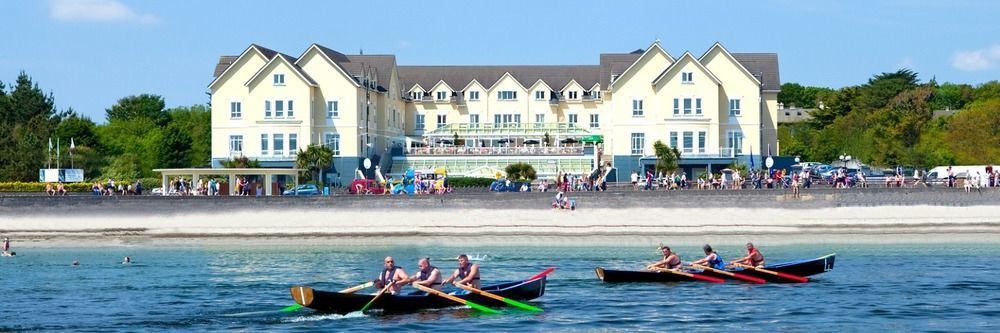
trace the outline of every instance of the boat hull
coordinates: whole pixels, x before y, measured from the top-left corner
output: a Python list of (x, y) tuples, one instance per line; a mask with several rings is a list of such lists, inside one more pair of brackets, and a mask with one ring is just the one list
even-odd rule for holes
[[(599, 279), (609, 283), (628, 282), (674, 282), (697, 281), (696, 279), (674, 274), (646, 271), (613, 270), (597, 267), (595, 271)], [(811, 276), (823, 273), (833, 269), (836, 255), (832, 254), (822, 257), (806, 260), (768, 265), (763, 268), (772, 271), (805, 277)], [(736, 268), (729, 271), (763, 279), (768, 282), (777, 283), (792, 283), (797, 281), (749, 269)], [(704, 275), (716, 277), (731, 278), (725, 275), (705, 272)]]
[[(428, 309), (462, 306), (456, 302), (438, 296), (428, 295), (422, 292), (415, 292), (410, 294), (394, 295), (385, 294), (373, 303), (370, 309), (380, 309), (386, 312), (410, 312)], [(315, 290), (311, 290), (311, 301), (302, 305), (320, 312), (336, 313), (343, 314), (358, 311), (375, 296), (368, 294), (352, 294)], [(482, 290), (510, 299), (524, 301), (535, 299), (544, 295), (545, 287), (547, 282), (546, 277), (538, 279), (497, 284), (481, 287)], [(489, 307), (496, 307), (505, 306), (506, 303), (462, 290), (453, 293), (456, 297)], [(292, 287), (294, 292), (298, 287)]]

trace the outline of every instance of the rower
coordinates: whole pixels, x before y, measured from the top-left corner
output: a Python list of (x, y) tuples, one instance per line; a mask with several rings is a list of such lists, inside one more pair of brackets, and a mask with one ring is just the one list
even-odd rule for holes
[(430, 264), (430, 259), (425, 257), (419, 260), (418, 263), (419, 270), (417, 274), (410, 277), (408, 281), (415, 285), (420, 285), (437, 290), (441, 290), (442, 282), (442, 276), (438, 268)]
[(732, 264), (737, 264), (737, 263), (751, 266), (756, 267), (764, 267), (764, 257), (759, 251), (752, 243), (748, 242), (746, 245), (747, 251), (747, 255), (743, 257), (730, 262)]
[(383, 288), (391, 283), (396, 282), (389, 290), (390, 293), (395, 295), (399, 293), (402, 286), (409, 278), (402, 267), (396, 266), (394, 264), (394, 259), (390, 256), (385, 258), (384, 264), (384, 268), (375, 281), (375, 288)]
[(662, 252), (663, 256), (663, 259), (657, 262), (651, 264), (647, 266), (648, 271), (654, 268), (663, 268), (668, 269), (677, 270), (681, 268), (681, 261), (679, 257), (674, 253), (671, 250), (668, 246), (661, 245), (659, 248)]
[(458, 256), (458, 267), (450, 277), (444, 281), (444, 283), (463, 284), (478, 289), (480, 286), (480, 273), (478, 264), (470, 263), (467, 254), (462, 254)]
[(714, 251), (710, 245), (706, 244), (703, 248), (706, 255), (706, 257), (690, 263), (692, 265), (700, 265), (722, 270), (725, 269), (726, 264), (718, 254)]

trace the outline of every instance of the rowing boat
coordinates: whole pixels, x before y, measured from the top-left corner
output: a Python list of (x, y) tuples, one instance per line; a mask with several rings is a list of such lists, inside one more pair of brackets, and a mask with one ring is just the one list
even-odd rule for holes
[[(375, 295), (355, 294), (315, 290), (311, 288), (302, 286), (291, 287), (292, 296), (298, 304), (322, 312), (345, 314), (361, 310)], [(457, 306), (455, 302), (441, 297), (430, 295), (419, 291), (408, 294), (396, 295), (383, 294), (369, 309), (381, 309), (385, 312), (411, 312), (426, 309), (452, 307)], [(531, 300), (540, 297), (544, 294), (547, 278), (543, 276), (539, 278), (496, 284), (482, 287), (481, 290), (510, 299), (521, 301)], [(506, 306), (504, 302), (464, 290), (459, 290), (450, 293), (456, 297), (489, 307), (495, 307)]]
[[(681, 275), (650, 271), (635, 271), (606, 269), (598, 266), (595, 270), (597, 277), (606, 282), (612, 283), (617, 282), (675, 282), (698, 281), (698, 279)], [(767, 265), (763, 268), (770, 271), (805, 277), (820, 274), (833, 269), (835, 260), (836, 254), (830, 254), (819, 258)], [(725, 270), (727, 271), (759, 278), (774, 283), (798, 282), (784, 277), (750, 269), (733, 268)], [(697, 275), (702, 275), (716, 277), (727, 277), (716, 273), (695, 270), (688, 272)]]

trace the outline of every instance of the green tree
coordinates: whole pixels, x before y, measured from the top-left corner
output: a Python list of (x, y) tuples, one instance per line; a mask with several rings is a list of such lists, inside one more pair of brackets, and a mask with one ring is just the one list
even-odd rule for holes
[(72, 139), (75, 146), (79, 147), (84, 146), (93, 148), (97, 146), (98, 141), (95, 133), (96, 129), (96, 124), (90, 119), (86, 117), (78, 115), (74, 110), (69, 109), (66, 116), (59, 123), (54, 132), (54, 136), (66, 140)]
[(521, 181), (533, 181), (537, 179), (537, 174), (535, 170), (532, 165), (522, 162), (511, 164), (504, 168), (508, 178), (511, 179)]
[(170, 121), (170, 126), (180, 130), (189, 137), (189, 142), (186, 159), (186, 166), (203, 167), (208, 167), (211, 163), (211, 111), (204, 105), (194, 105), (190, 107), (179, 107), (170, 109), (166, 111), (169, 115)]
[(260, 162), (255, 159), (251, 159), (245, 156), (239, 156), (231, 159), (222, 161), (221, 163), (224, 168), (260, 168), (261, 166)]
[(1000, 160), (1000, 98), (994, 98), (975, 102), (967, 106), (965, 110), (955, 114), (948, 126), (947, 141), (960, 164), (978, 164), (995, 163)]
[(781, 90), (777, 97), (778, 103), (783, 103), (786, 107), (813, 108), (817, 107), (819, 101), (821, 101), (820, 97), (824, 96), (833, 90), (828, 88), (807, 86), (803, 86), (797, 83), (786, 83), (781, 85)]
[(0, 180), (27, 181), (34, 181), (38, 179), (38, 169), (46, 166), (51, 152), (54, 156), (55, 152), (48, 149), (48, 141), (59, 122), (61, 114), (57, 113), (54, 107), (54, 99), (51, 94), (47, 95), (22, 71), (17, 79), (12, 91), (8, 94), (5, 86), (0, 85), (0, 107)]
[(317, 145), (313, 144), (303, 151), (298, 151), (296, 158), (296, 168), (308, 170), (304, 174), (304, 179), (309, 180), (316, 181), (323, 185), (322, 170), (328, 169), (331, 165), (333, 160), (333, 151), (328, 147), (324, 145)]
[(165, 103), (162, 97), (156, 95), (146, 94), (142, 94), (137, 96), (129, 96), (118, 100), (116, 104), (106, 111), (106, 117), (108, 122), (112, 122), (124, 120), (132, 120), (140, 118), (145, 118), (150, 119), (155, 126), (165, 126), (169, 121), (169, 115), (164, 111), (165, 107)]
[(156, 149), (155, 160), (156, 162), (153, 168), (185, 168), (191, 166), (189, 154), (191, 147), (191, 137), (184, 131), (178, 128), (175, 124), (172, 124), (160, 130), (161, 140), (157, 143), (151, 145)]
[(660, 140), (657, 140), (653, 145), (655, 156), (656, 154), (657, 160), (655, 166), (655, 172), (666, 174), (673, 172), (678, 169), (678, 161), (680, 158), (680, 152), (674, 147), (669, 147)]
[(994, 80), (982, 84), (976, 88), (973, 93), (973, 100), (978, 101), (982, 101), (993, 98), (1000, 98), (1000, 81)]
[(940, 110), (945, 109), (958, 110), (963, 108), (965, 104), (972, 100), (975, 89), (971, 86), (967, 84), (961, 84), (945, 83), (935, 88), (935, 89), (931, 104), (931, 110)]
[(870, 157), (876, 165), (889, 166), (902, 164), (911, 165), (920, 163), (914, 149), (920, 139), (920, 134), (926, 123), (931, 120), (932, 114), (929, 103), (933, 95), (933, 89), (926, 86), (905, 91), (896, 96), (885, 108), (869, 114), (869, 131), (868, 136), (872, 139), (874, 146)]

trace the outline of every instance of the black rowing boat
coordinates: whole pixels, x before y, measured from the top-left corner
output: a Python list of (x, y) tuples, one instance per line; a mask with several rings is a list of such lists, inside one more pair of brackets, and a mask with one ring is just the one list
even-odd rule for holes
[[(648, 271), (638, 271), (614, 270), (598, 267), (594, 269), (598, 277), (605, 282), (670, 282), (699, 281), (694, 278), (674, 274)], [(836, 254), (831, 254), (813, 259), (767, 265), (763, 268), (771, 271), (805, 277), (816, 275), (833, 269), (835, 260)], [(798, 282), (787, 278), (749, 269), (734, 268), (727, 271), (764, 279), (768, 282), (779, 283)], [(690, 273), (698, 275), (725, 277), (713, 273), (695, 271)]]
[[(311, 288), (297, 286), (290, 289), (297, 304), (319, 311), (342, 314), (358, 311), (375, 296), (370, 294), (355, 294), (315, 290)], [(420, 291), (408, 294), (396, 295), (385, 294), (375, 301), (370, 309), (381, 309), (385, 312), (409, 312), (426, 309), (461, 306), (457, 303), (438, 296), (430, 295)], [(540, 297), (544, 294), (546, 282), (546, 276), (534, 279), (510, 282), (484, 286), (480, 289), (506, 298), (521, 301), (531, 300)], [(506, 303), (463, 290), (459, 290), (452, 293), (456, 297), (489, 307), (506, 306)]]

